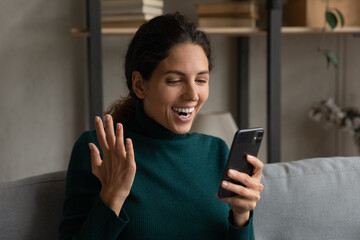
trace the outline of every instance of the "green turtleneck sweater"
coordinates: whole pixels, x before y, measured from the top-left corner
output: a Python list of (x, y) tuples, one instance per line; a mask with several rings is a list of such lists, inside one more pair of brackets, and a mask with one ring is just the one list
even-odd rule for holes
[(132, 139), (134, 147), (137, 169), (134, 182), (129, 196), (126, 200), (118, 217), (99, 197), (101, 184), (91, 171), (91, 160), (88, 142), (95, 143), (100, 150), (95, 131), (83, 133), (76, 142), (73, 149), (68, 170), (66, 190), (66, 198), (64, 204), (64, 217), (60, 226), (60, 239), (99, 239), (103, 240), (118, 239), (134, 240), (139, 239), (182, 239), (254, 239), (252, 216), (247, 226), (240, 228), (234, 227), (229, 221), (229, 214), (230, 206), (215, 197), (218, 189), (228, 153), (227, 145), (221, 139), (206, 135), (194, 133), (176, 134), (158, 124), (147, 116), (142, 109), (138, 107), (134, 120), (124, 126), (124, 137)]

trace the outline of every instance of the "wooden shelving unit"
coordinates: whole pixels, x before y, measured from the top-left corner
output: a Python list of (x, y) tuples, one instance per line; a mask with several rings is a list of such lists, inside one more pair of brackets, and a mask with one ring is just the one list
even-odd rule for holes
[[(238, 28), (231, 27), (227, 28), (198, 28), (200, 29), (208, 34), (214, 35), (235, 36), (244, 36), (261, 35), (265, 35), (266, 31), (254, 28)], [(103, 36), (110, 35), (134, 35), (137, 30), (137, 28), (102, 28), (101, 31)], [(73, 28), (71, 32), (73, 36), (86, 37), (90, 36), (89, 35), (89, 31), (87, 29), (83, 29)]]
[[(297, 35), (312, 34), (322, 34), (324, 31), (322, 28), (299, 27), (282, 27), (282, 34), (286, 35), (299, 34)], [(343, 27), (341, 28), (337, 28), (333, 30), (327, 29), (325, 31), (325, 34), (359, 34), (360, 32), (360, 27)]]
[[(203, 31), (210, 35), (237, 36), (265, 36), (268, 32), (265, 30), (254, 28), (240, 28), (230, 27), (228, 28), (199, 28)], [(320, 28), (298, 27), (282, 27), (280, 32), (284, 35), (292, 35), (315, 34), (320, 34), (324, 32), (324, 30)], [(114, 35), (132, 35), (136, 33), (137, 28), (102, 28), (101, 32), (103, 36)], [(344, 27), (333, 30), (326, 29), (325, 32), (327, 34), (360, 34), (360, 27)], [(82, 37), (88, 37), (90, 33), (89, 34), (89, 30), (85, 29), (73, 28), (71, 32), (73, 36)]]
[[(248, 91), (248, 59), (249, 55), (248, 50), (249, 43), (248, 36), (268, 33), (267, 34), (268, 49), (267, 47), (268, 65), (268, 130), (267, 134), (268, 138), (268, 162), (276, 162), (281, 161), (280, 156), (280, 92), (281, 67), (280, 64), (282, 9), (282, 0), (269, 0), (267, 6), (268, 24), (269, 26), (266, 32), (256, 29), (249, 29), (237, 28), (233, 29), (221, 28), (207, 28), (203, 29), (209, 34), (219, 34), (237, 37), (238, 73), (238, 114), (239, 118), (238, 123), (239, 128), (246, 128), (248, 125), (248, 104), (249, 100)], [(89, 97), (89, 118), (90, 126), (94, 126), (94, 116), (102, 114), (103, 110), (102, 73), (102, 35), (130, 35), (135, 33), (136, 29), (131, 29), (101, 28), (101, 19), (100, 0), (86, 0), (86, 8), (87, 30), (75, 29), (71, 29), (74, 36), (83, 36), (87, 38)]]
[[(248, 104), (249, 100), (248, 91), (248, 60), (249, 56), (248, 49), (249, 43), (248, 38), (251, 36), (266, 36), (267, 40), (267, 113), (268, 117), (267, 121), (268, 153), (268, 162), (271, 163), (281, 161), (281, 153), (280, 149), (281, 123), (280, 101), (281, 91), (281, 35), (311, 34), (319, 34), (323, 33), (323, 29), (302, 27), (282, 27), (282, 0), (267, 0), (268, 29), (264, 30), (251, 28), (201, 28), (206, 34), (215, 35), (232, 36), (237, 38), (238, 74), (238, 112), (239, 119), (238, 124), (239, 128), (244, 128), (248, 127)], [(71, 29), (73, 36), (87, 37), (88, 47), (88, 64), (89, 80), (90, 126), (94, 126), (94, 116), (102, 113), (102, 67), (101, 40), (102, 36), (120, 35), (132, 35), (136, 32), (137, 28), (101, 28), (100, 0), (86, 0), (87, 8), (87, 29)], [(360, 27), (344, 27), (332, 31), (327, 29), (325, 34), (360, 34)]]

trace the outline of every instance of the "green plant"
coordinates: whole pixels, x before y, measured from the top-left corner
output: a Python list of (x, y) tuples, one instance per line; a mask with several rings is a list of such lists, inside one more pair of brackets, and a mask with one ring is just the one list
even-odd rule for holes
[(339, 9), (335, 8), (330, 8), (329, 5), (329, 0), (326, 0), (325, 18), (325, 22), (324, 26), (322, 30), (322, 36), (320, 45), (318, 48), (318, 52), (319, 52), (325, 56), (329, 67), (331, 65), (337, 68), (338, 64), (338, 59), (336, 55), (332, 50), (326, 49), (322, 47), (324, 39), (324, 35), (327, 28), (326, 29), (327, 24), (333, 31), (339, 24), (342, 28), (345, 24), (345, 20), (343, 15)]

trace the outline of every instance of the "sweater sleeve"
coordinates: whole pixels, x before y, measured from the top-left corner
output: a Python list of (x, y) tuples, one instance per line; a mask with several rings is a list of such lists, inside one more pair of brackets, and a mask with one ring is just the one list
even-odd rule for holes
[(253, 222), (253, 211), (250, 211), (250, 216), (248, 224), (245, 226), (240, 228), (233, 225), (232, 222), (232, 214), (229, 215), (229, 229), (228, 234), (226, 239), (229, 240), (240, 240), (238, 239), (245, 240), (253, 240), (255, 239), (254, 235)]
[(92, 174), (90, 152), (88, 145), (89, 141), (95, 143), (100, 150), (96, 137), (94, 138), (90, 132), (85, 132), (77, 141), (74, 146), (71, 156), (67, 173), (66, 192), (63, 210), (63, 219), (60, 225), (60, 239), (85, 239), (89, 240), (94, 239), (115, 240), (129, 220), (125, 210), (121, 209), (119, 216), (110, 208), (105, 204), (99, 196), (101, 185), (100, 181)]

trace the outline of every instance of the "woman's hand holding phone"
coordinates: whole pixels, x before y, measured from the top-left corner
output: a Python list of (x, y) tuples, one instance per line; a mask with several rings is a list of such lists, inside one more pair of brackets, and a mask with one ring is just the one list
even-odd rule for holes
[(92, 172), (100, 181), (102, 185), (100, 196), (107, 205), (114, 210), (117, 215), (119, 214), (125, 200), (129, 194), (135, 177), (136, 167), (133, 147), (131, 139), (126, 139), (126, 149), (124, 145), (123, 134), (123, 125), (117, 122), (115, 134), (113, 122), (111, 115), (105, 115), (105, 131), (104, 128), (103, 123), (100, 117), (96, 117), (95, 124), (98, 141), (103, 152), (103, 159), (101, 159), (99, 150), (94, 143), (90, 143)]
[(220, 200), (232, 205), (233, 217), (233, 222), (235, 226), (240, 227), (246, 225), (249, 219), (250, 210), (253, 210), (260, 199), (260, 194), (263, 190), (263, 186), (260, 181), (264, 164), (257, 158), (251, 155), (247, 155), (246, 160), (254, 167), (251, 177), (247, 174), (230, 168), (227, 172), (228, 177), (235, 181), (243, 184), (244, 186), (224, 180), (221, 182), (221, 186), (225, 189), (236, 194), (236, 196), (225, 198), (221, 198)]

